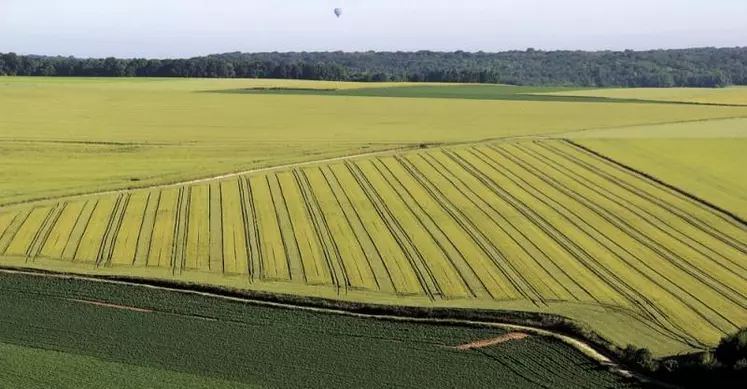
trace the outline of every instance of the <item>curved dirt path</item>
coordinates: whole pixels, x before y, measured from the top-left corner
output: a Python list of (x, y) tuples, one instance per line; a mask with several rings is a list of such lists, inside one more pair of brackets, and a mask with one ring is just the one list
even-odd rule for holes
[[(141, 282), (132, 282), (66, 274), (43, 273), (4, 267), (0, 266), (0, 273), (15, 274), (62, 279), (69, 279), (141, 287), (164, 291), (188, 294), (237, 302), (287, 309), (293, 309), (363, 318), (416, 323), (434, 323), (450, 325), (468, 325), (498, 328), (515, 333), (521, 333), (525, 335), (543, 336), (556, 339), (575, 349), (612, 372), (627, 378), (634, 378), (644, 383), (657, 385), (663, 388), (679, 389), (679, 387), (654, 380), (626, 369), (597, 350), (588, 343), (566, 335), (535, 327), (505, 323), (454, 319), (421, 318), (402, 316), (358, 313), (342, 309), (313, 307), (266, 301), (257, 299), (233, 297), (214, 293), (196, 291), (188, 288), (169, 287), (150, 285), (145, 279)], [(147, 312), (147, 309), (138, 308), (144, 313), (151, 313), (160, 311)], [(194, 317), (202, 319), (218, 320), (214, 318)], [(95, 304), (102, 306), (109, 305), (116, 306), (116, 304)]]

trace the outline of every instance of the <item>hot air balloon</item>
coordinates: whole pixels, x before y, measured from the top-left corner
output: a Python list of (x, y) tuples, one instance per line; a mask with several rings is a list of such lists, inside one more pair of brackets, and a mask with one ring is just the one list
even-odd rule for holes
[(342, 14), (343, 12), (342, 8), (335, 8), (334, 12), (338, 19)]

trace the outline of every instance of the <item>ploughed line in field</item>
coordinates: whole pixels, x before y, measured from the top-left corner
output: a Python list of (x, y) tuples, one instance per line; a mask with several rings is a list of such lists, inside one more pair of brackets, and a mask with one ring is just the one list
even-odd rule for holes
[[(508, 219), (503, 216), (498, 209), (486, 199), (477, 193), (475, 187), (471, 186), (458, 176), (456, 172), (445, 165), (446, 161), (441, 161), (430, 153), (421, 153), (416, 156), (429, 166), (431, 171), (436, 172), (450, 184), (444, 188), (450, 187), (459, 192), (460, 196), (468, 200), (480, 214), (470, 219), (466, 214), (465, 217), (474, 225), (476, 229), (501, 257), (511, 271), (516, 276), (511, 279), (519, 279), (526, 286), (522, 288), (528, 289), (543, 301), (553, 297), (558, 298), (557, 293), (539, 277), (539, 282), (545, 287), (541, 289), (528, 278), (524, 276), (525, 273), (537, 275), (537, 271), (544, 272), (552, 278), (551, 274), (547, 269), (545, 263), (550, 263), (549, 256), (531, 239)], [(590, 298), (601, 304), (601, 301), (596, 300), (595, 294), (587, 290), (565, 271), (562, 267), (557, 267), (567, 279), (574, 284)], [(493, 241), (501, 243), (503, 249), (508, 250), (511, 246), (515, 246), (513, 252), (504, 254), (494, 245)], [(566, 289), (572, 299), (578, 301), (583, 301), (575, 293)], [(522, 256), (532, 262), (537, 268), (532, 267), (520, 260)], [(476, 223), (485, 223), (482, 229)], [(486, 235), (491, 233), (492, 239)], [(487, 191), (487, 187), (482, 187)], [(524, 244), (518, 240), (523, 240)]]
[[(732, 321), (708, 306), (698, 297), (676, 284), (671, 278), (649, 265), (628, 248), (620, 244), (598, 228), (596, 224), (578, 216), (566, 205), (559, 202), (539, 188), (529, 183), (521, 174), (513, 172), (510, 168), (472, 150), (467, 151), (473, 155), (489, 168), (501, 174), (512, 182), (518, 188), (533, 197), (545, 206), (549, 212), (555, 212), (582, 234), (582, 243), (587, 238), (591, 239), (607, 252), (600, 258), (617, 258), (623, 266), (616, 268), (618, 272), (625, 270), (628, 275), (625, 279), (625, 283), (630, 285), (637, 284), (637, 288), (653, 292), (649, 285), (658, 287), (660, 291), (680, 302), (683, 306), (689, 308), (689, 312), (672, 309), (670, 314), (664, 313), (671, 323), (684, 313), (695, 314), (693, 318), (700, 318), (703, 322), (708, 323), (717, 333), (727, 333), (723, 326), (715, 322), (711, 316), (707, 315), (695, 305), (700, 305), (706, 311), (710, 311), (730, 325), (735, 325)], [(637, 263), (654, 273), (656, 277), (651, 276), (648, 272), (642, 270), (635, 264)], [(686, 294), (690, 299), (685, 299), (681, 295), (672, 292), (672, 288)], [(640, 276), (651, 283), (645, 286), (639, 284)], [(663, 312), (668, 306), (657, 307)], [(601, 226), (606, 222), (601, 217)], [(511, 177), (505, 172), (511, 172)], [(572, 232), (567, 227), (567, 233)], [(624, 239), (624, 235), (617, 238)]]
[(300, 261), (303, 272), (304, 282), (310, 285), (334, 285), (321, 239), (313, 220), (313, 215), (305, 193), (300, 186), (299, 179), (295, 171), (276, 173), (292, 225), (297, 246), (300, 257)]
[(78, 201), (76, 202), (66, 202), (64, 207), (51, 229), (45, 243), (42, 247), (39, 256), (58, 260), (62, 259), (65, 248), (75, 225), (86, 203), (85, 201)]
[(151, 193), (142, 192), (138, 193), (132, 193), (125, 208), (120, 226), (116, 235), (113, 252), (108, 263), (109, 266), (113, 266), (134, 265), (136, 258), (138, 243), (137, 243), (144, 227), (145, 211)]
[(711, 210), (715, 215), (747, 232), (747, 221), (728, 210), (718, 206), (687, 191), (665, 182), (642, 171), (633, 168), (584, 146), (567, 139), (563, 139), (562, 142), (586, 154), (594, 157), (628, 173), (644, 178), (647, 182), (666, 189), (680, 196), (690, 202)]
[(432, 301), (437, 295), (442, 297), (443, 293), (432, 271), (426, 264), (425, 260), (422, 255), (417, 249), (401, 224), (394, 216), (384, 200), (376, 190), (372, 184), (358, 166), (346, 161), (345, 167), (366, 197), (392, 238), (397, 244), (400, 251), (404, 256), (417, 279), (420, 288)]
[(369, 230), (365, 225), (359, 212), (352, 200), (348, 195), (346, 189), (346, 185), (354, 186), (358, 184), (354, 182), (347, 182), (345, 186), (340, 181), (338, 176), (331, 167), (328, 165), (321, 169), (324, 176), (334, 195), (338, 205), (343, 212), (351, 228), (355, 234), (359, 245), (362, 249), (375, 280), (377, 289), (394, 294), (395, 290), (390, 272), (382, 258), (381, 253), (375, 244)]
[[(557, 172), (573, 182), (601, 196), (642, 219), (648, 222), (657, 229), (686, 246), (704, 256), (712, 259), (717, 265), (734, 274), (738, 273), (720, 261), (713, 259), (712, 255), (722, 258), (726, 263), (730, 263), (728, 256), (716, 250), (710, 245), (703, 244), (700, 239), (687, 234), (683, 229), (689, 226), (694, 232), (704, 234), (709, 240), (718, 241), (710, 236), (707, 231), (700, 230), (688, 223), (672, 223), (661, 217), (656, 213), (633, 201), (629, 198), (618, 194), (616, 190), (607, 190), (598, 183), (578, 172), (565, 166), (560, 160), (555, 160), (530, 146), (514, 144), (512, 147), (535, 159), (552, 170)], [(664, 209), (641, 197), (635, 196), (638, 200), (663, 210)], [(593, 172), (584, 169), (585, 174), (594, 175), (600, 180), (606, 181), (606, 178), (597, 175)], [(747, 280), (747, 276), (738, 274), (743, 280)], [(711, 254), (703, 252), (708, 250)], [(668, 230), (661, 226), (666, 226)]]
[(111, 219), (120, 198), (105, 197), (98, 200), (86, 226), (76, 252), (74, 262), (79, 263), (96, 264), (107, 229), (109, 228)]
[(151, 237), (149, 254), (146, 261), (146, 266), (171, 269), (173, 260), (173, 243), (175, 238), (174, 233), (174, 228), (177, 222), (177, 211), (179, 200), (179, 188), (165, 189), (161, 193), (158, 210), (155, 217), (154, 224), (154, 228)]
[(578, 261), (584, 265), (588, 270), (595, 274), (610, 288), (630, 304), (635, 307), (650, 320), (658, 325), (663, 329), (676, 328), (679, 332), (671, 331), (670, 335), (679, 341), (697, 348), (706, 346), (675, 323), (650, 298), (631, 286), (623, 279), (602, 264), (590, 253), (560, 231), (541, 215), (536, 212), (526, 204), (505, 190), (490, 177), (458, 155), (445, 150), (446, 155), (479, 180), (482, 184), (487, 186), (497, 193), (513, 208), (539, 228)]
[(246, 179), (240, 177), (236, 179), (239, 192), (239, 198), (245, 245), (244, 243), (245, 253), (247, 258), (246, 271), (250, 282), (254, 281), (255, 264), (257, 252), (255, 247), (257, 238), (254, 234), (254, 230), (256, 223), (256, 218), (252, 206), (253, 203)]
[(222, 191), (220, 182), (211, 182), (209, 185), (209, 235), (209, 263), (208, 270), (211, 272), (218, 272), (222, 273), (224, 270), (223, 245), (224, 247), (223, 236), (223, 208)]
[[(608, 215), (611, 219), (615, 219), (619, 225), (623, 226), (627, 229), (635, 229), (630, 233), (660, 255), (670, 261), (681, 270), (712, 287), (713, 282), (720, 288), (726, 289), (743, 299), (747, 299), (745, 295), (724, 282), (725, 278), (738, 278), (733, 281), (733, 285), (739, 285), (747, 279), (740, 277), (711, 256), (695, 247), (688, 241), (683, 240), (651, 221), (650, 213), (645, 212), (641, 213), (633, 203), (628, 202), (632, 207), (627, 205), (623, 199), (619, 200), (616, 194), (600, 190), (588, 184), (585, 178), (578, 176), (573, 176), (557, 168), (557, 164), (551, 164), (529, 151), (514, 144), (513, 148), (522, 152), (529, 158), (534, 159), (549, 170), (542, 170), (535, 168), (534, 174), (545, 174), (552, 180), (556, 180), (555, 176), (550, 176), (548, 172), (554, 171), (576, 184), (596, 194), (606, 202), (610, 202), (619, 206), (637, 217), (636, 221), (646, 226), (650, 226), (664, 234), (664, 238), (671, 239), (672, 246), (663, 245), (650, 237), (650, 233), (645, 234), (641, 232), (640, 228), (632, 226), (626, 219), (621, 217), (607, 207), (598, 204)], [(676, 248), (688, 249), (717, 265), (717, 267), (724, 271), (714, 275), (705, 271), (700, 264), (691, 262), (692, 252), (676, 253), (671, 250)], [(590, 201), (586, 196), (564, 184), (565, 190)], [(558, 185), (562, 183), (561, 179), (557, 181)], [(730, 299), (737, 304), (745, 304), (735, 301)]]
[(338, 250), (340, 263), (348, 281), (350, 289), (369, 290), (378, 290), (378, 284), (372, 269), (349, 219), (350, 215), (346, 214), (344, 209), (340, 208), (340, 202), (329, 183), (321, 168), (304, 168), (304, 172), (308, 178), (320, 208), (321, 213), (331, 233), (331, 238), (336, 242), (335, 246)]
[(286, 259), (291, 281), (296, 280), (300, 280), (306, 283), (307, 279), (301, 258), (300, 249), (296, 235), (296, 232), (290, 216), (286, 199), (276, 174), (268, 174), (266, 177), (269, 185), (277, 219), (281, 234)]
[(540, 297), (536, 295), (530, 297), (517, 283), (512, 274), (508, 273), (501, 265), (500, 260), (495, 258), (494, 252), (489, 249), (486, 243), (487, 239), (480, 232), (452, 202), (454, 200), (447, 197), (414, 165), (403, 158), (394, 156), (393, 159), (401, 169), (409, 175), (409, 179), (417, 183), (422, 190), (429, 195), (431, 199), (455, 224), (454, 229), (459, 231), (472, 245), (475, 255), (470, 255), (463, 247), (457, 247), (463, 258), (471, 268), (477, 268), (481, 270), (477, 276), (488, 273), (489, 277), (504, 294), (503, 296), (496, 295), (491, 287), (489, 291), (494, 298), (525, 298), (536, 304)]
[(50, 236), (53, 228), (62, 214), (67, 205), (66, 201), (55, 205), (51, 209), (34, 236), (27, 250), (26, 255), (27, 260), (30, 260), (39, 256), (40, 256), (42, 250)]
[(366, 253), (376, 253), (371, 264), (376, 267), (375, 273), (380, 274), (383, 285), (382, 290), (387, 290), (400, 296), (424, 294), (423, 288), (412, 264), (389, 227), (382, 218), (381, 212), (376, 206), (359, 181), (353, 175), (345, 164), (336, 164), (329, 166), (329, 170), (340, 191), (344, 200), (350, 207), (355, 215), (354, 219), (359, 223), (359, 227), (364, 233), (370, 247), (366, 249)]
[(344, 265), (341, 261), (340, 256), (340, 252), (329, 228), (329, 226), (305, 170), (295, 169), (294, 173), (303, 197), (305, 200), (313, 224), (322, 245), (326, 263), (333, 284), (339, 293), (342, 287), (346, 292), (350, 286), (350, 282), (347, 274), (344, 269)]
[(247, 216), (252, 221), (251, 226), (247, 226), (247, 230), (249, 234), (248, 246), (251, 252), (249, 264), (249, 276), (251, 283), (256, 279), (260, 279), (264, 273), (262, 258), (263, 253), (260, 238), (260, 232), (259, 217), (256, 208), (254, 192), (248, 177), (244, 177), (242, 186), (246, 189), (246, 205)]
[[(548, 223), (530, 207), (526, 204), (502, 189), (500, 185), (484, 174), (459, 156), (450, 152), (444, 152), (445, 156), (449, 158), (450, 163), (454, 164), (470, 177), (478, 182), (481, 186), (486, 188), (510, 210), (514, 211), (518, 217), (525, 219), (535, 228), (539, 229), (539, 235), (548, 237), (566, 254), (576, 257), (581, 249), (557, 230), (552, 231), (547, 227)], [(533, 247), (546, 258), (548, 263), (555, 264), (556, 257), (564, 254), (552, 255), (546, 252), (539, 246), (534, 244), (535, 239), (525, 234), (525, 228), (515, 225), (508, 217), (504, 217), (501, 211), (491, 206), (495, 213), (501, 217), (506, 224), (512, 228), (511, 232), (515, 232), (531, 243)], [(543, 267), (548, 277), (557, 285), (563, 289), (571, 296), (576, 296), (564, 283), (558, 281), (551, 271)], [(588, 292), (595, 301), (602, 303), (598, 298), (596, 293)], [(451, 170), (453, 174), (458, 175), (458, 170)], [(576, 279), (568, 274), (567, 276), (572, 280)], [(490, 204), (484, 197), (483, 202)], [(548, 285), (549, 291), (553, 289)], [(528, 245), (522, 245), (526, 249)], [(532, 254), (530, 258), (536, 258)], [(540, 220), (546, 222), (541, 224)], [(510, 231), (505, 232), (510, 235)]]
[(73, 228), (69, 235), (67, 242), (62, 254), (62, 259), (74, 262), (84, 234), (87, 227), (94, 212), (98, 205), (99, 198), (86, 201), (80, 213), (77, 217)]
[(173, 275), (180, 274), (183, 270), (186, 263), (186, 252), (191, 204), (191, 196), (192, 186), (185, 186), (180, 188), (178, 193), (177, 210), (173, 231), (172, 252), (170, 267)]
[[(725, 299), (743, 309), (745, 305), (728, 292), (739, 295), (738, 291), (719, 282), (712, 277), (700, 276), (686, 266), (681, 263), (681, 257), (657, 242), (648, 238), (629, 223), (600, 205), (595, 201), (553, 179), (529, 164), (515, 157), (499, 148), (492, 148), (495, 152), (501, 154), (503, 158), (524, 170), (521, 174), (516, 174), (524, 184), (529, 186), (536, 190), (540, 189), (528, 182), (528, 177), (534, 177), (561, 194), (561, 196), (546, 196), (557, 204), (556, 209), (561, 207), (567, 210), (573, 216), (575, 212), (568, 203), (561, 203), (556, 200), (565, 196), (572, 202), (579, 204), (584, 215), (590, 210), (592, 215), (596, 215), (602, 223), (585, 223), (623, 250), (645, 267), (652, 271), (671, 284), (677, 287), (681, 292), (685, 293), (724, 320), (738, 328), (734, 321), (719, 312), (734, 308), (720, 305), (714, 308), (715, 299)], [(637, 243), (642, 249), (650, 251), (653, 255), (645, 258), (653, 258), (657, 256), (665, 261), (656, 268), (632, 252), (632, 247), (636, 247)], [(708, 304), (679, 285), (690, 285), (694, 280), (702, 283), (705, 289), (698, 289), (701, 294), (707, 294), (714, 293)], [(624, 234), (614, 234), (618, 239), (613, 241), (610, 237), (595, 226), (607, 223)], [(497, 164), (504, 170), (507, 166), (478, 149), (474, 149), (474, 153), (478, 153)], [(628, 244), (623, 244), (617, 241), (631, 239)], [(691, 279), (681, 276), (682, 273), (687, 274)], [(671, 290), (661, 285), (666, 291)]]
[(242, 213), (240, 180), (221, 181), (222, 211), (222, 253), (223, 257), (222, 268), (222, 273), (228, 275), (248, 275), (249, 261), (247, 250), (247, 245), (244, 218)]
[(455, 265), (444, 250), (442, 245), (424, 223), (423, 217), (414, 212), (412, 201), (407, 202), (402, 193), (393, 187), (391, 182), (371, 160), (364, 160), (355, 164), (364, 178), (372, 185), (372, 190), (382, 197), (383, 203), (391, 212), (392, 217), (403, 226), (402, 230), (408, 237), (408, 241), (416, 251), (420, 253), (422, 264), (433, 276), (441, 292), (441, 298), (454, 298), (475, 297), (475, 294), (460, 270)]
[(97, 255), (96, 264), (97, 267), (104, 266), (110, 266), (114, 252), (116, 240), (122, 225), (123, 219), (131, 197), (131, 193), (124, 193), (119, 196), (109, 221), (103, 237), (99, 252)]
[[(707, 231), (710, 235), (744, 254), (747, 254), (747, 246), (739, 240), (717, 228), (713, 227), (710, 221), (704, 220), (693, 212), (689, 212), (670, 201), (666, 201), (654, 193), (665, 194), (670, 198), (679, 202), (684, 202), (706, 212), (710, 215), (714, 215), (713, 210), (706, 207), (699, 203), (695, 203), (666, 189), (649, 180), (636, 179), (636, 182), (645, 183), (656, 192), (650, 192), (629, 183), (628, 180), (634, 177), (630, 171), (626, 171), (622, 168), (572, 145), (566, 146), (579, 155), (573, 155), (554, 144), (540, 142), (538, 145), (576, 164), (604, 177), (612, 183), (626, 191), (647, 199), (677, 216), (684, 221), (703, 231)], [(583, 155), (597, 163), (593, 164), (582, 159)], [(601, 167), (607, 167), (618, 174), (611, 173)], [(738, 229), (739, 226), (729, 223)]]
[(6, 231), (8, 228), (18, 216), (20, 212), (16, 211), (15, 213), (7, 212), (0, 213), (0, 242), (2, 242)]
[(285, 281), (290, 280), (291, 276), (287, 255), (286, 242), (283, 241), (281, 229), (275, 206), (275, 201), (272, 197), (272, 193), (269, 184), (269, 178), (266, 176), (257, 176), (250, 179), (250, 184), (252, 188), (253, 199), (257, 204), (257, 216), (260, 227), (259, 232), (259, 245), (262, 246), (262, 255), (261, 259), (262, 267), (262, 272), (259, 276), (261, 280), (278, 281)]
[(161, 191), (150, 192), (147, 201), (142, 223), (143, 227), (137, 241), (137, 247), (133, 265), (145, 267), (149, 258), (151, 249), (151, 242), (156, 221), (161, 202), (160, 199), (162, 194)]
[(407, 184), (386, 164), (381, 159), (374, 159), (369, 161), (377, 172), (406, 206), (410, 213), (417, 219), (421, 226), (440, 250), (444, 257), (448, 262), (449, 268), (457, 274), (471, 296), (477, 298), (505, 298), (505, 295), (494, 296), (490, 289), (461, 254), (451, 237), (445, 232), (443, 227), (436, 222), (433, 217), (418, 200), (417, 196), (412, 192), (413, 188), (408, 188)]
[(8, 245), (5, 254), (11, 256), (25, 257), (28, 261), (28, 256), (30, 248), (38, 237), (41, 228), (47, 221), (53, 209), (51, 206), (43, 206), (41, 207), (33, 207), (30, 212), (24, 220), (18, 227)]

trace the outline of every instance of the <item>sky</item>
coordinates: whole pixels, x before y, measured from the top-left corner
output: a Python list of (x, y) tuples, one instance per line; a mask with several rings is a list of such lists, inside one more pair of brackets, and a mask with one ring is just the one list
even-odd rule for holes
[[(718, 47), (747, 46), (747, 0), (0, 0), (0, 52), (88, 57), (138, 57), (161, 58), (188, 57), (221, 52), (308, 51), (395, 51), (430, 50), (499, 51), (532, 48), (544, 50), (606, 50), (674, 48), (713, 46)], [(344, 9), (342, 17), (336, 18), (333, 11), (337, 6)]]

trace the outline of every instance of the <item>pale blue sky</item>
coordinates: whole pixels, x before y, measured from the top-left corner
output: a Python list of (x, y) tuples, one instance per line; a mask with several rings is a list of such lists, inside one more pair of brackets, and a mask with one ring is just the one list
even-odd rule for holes
[[(20, 0), (0, 0), (0, 51), (55, 55), (145, 57), (181, 57), (232, 51), (403, 50), (432, 50), (499, 51), (532, 47), (539, 49), (626, 49), (674, 48), (700, 46), (747, 46), (747, 0)], [(334, 17), (333, 8), (344, 7), (345, 14), (339, 19)]]

